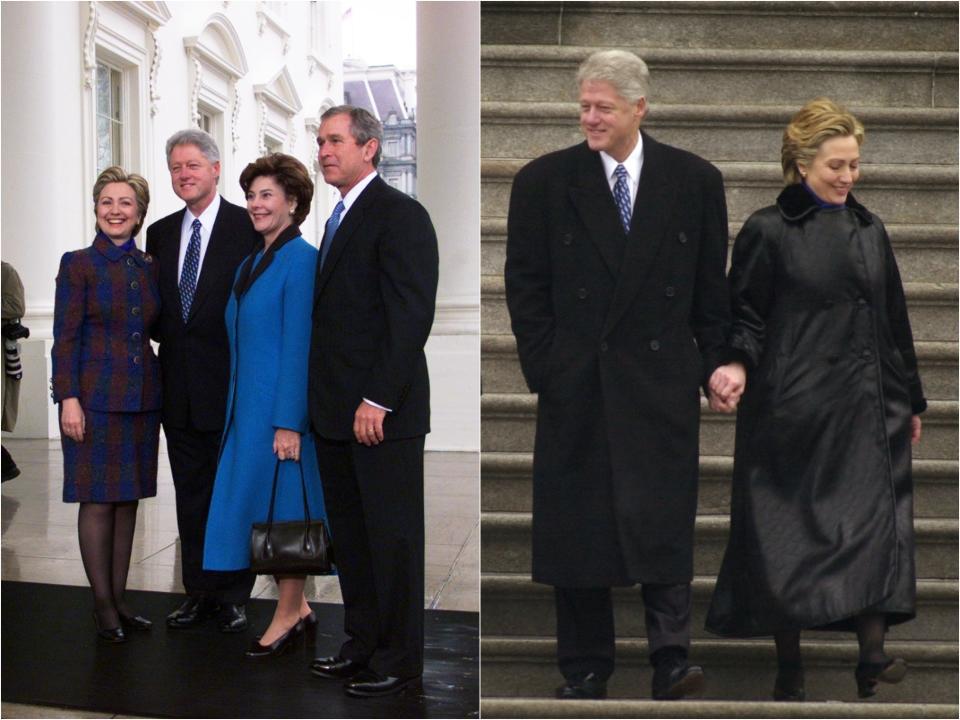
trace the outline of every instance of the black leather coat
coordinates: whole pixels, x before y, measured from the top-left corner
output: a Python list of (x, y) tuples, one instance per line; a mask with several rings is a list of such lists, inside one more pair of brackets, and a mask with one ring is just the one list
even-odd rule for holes
[(748, 365), (747, 388), (738, 411), (730, 539), (707, 620), (707, 629), (724, 636), (768, 635), (780, 630), (819, 627), (850, 629), (849, 619), (869, 608), (885, 613), (890, 624), (914, 617), (915, 585), (910, 434), (910, 418), (925, 408), (901, 280), (885, 229), (879, 219), (849, 196), (845, 208), (821, 208), (801, 185), (787, 186), (775, 205), (753, 213), (736, 239), (730, 276), (733, 318), (731, 344)]

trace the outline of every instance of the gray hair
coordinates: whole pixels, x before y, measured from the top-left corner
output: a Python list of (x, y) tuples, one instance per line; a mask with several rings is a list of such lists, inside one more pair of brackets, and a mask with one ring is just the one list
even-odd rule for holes
[(382, 155), (383, 135), (382, 124), (374, 115), (364, 108), (348, 105), (340, 105), (328, 109), (321, 115), (321, 122), (334, 116), (344, 114), (350, 117), (350, 128), (351, 134), (357, 144), (362, 146), (372, 139), (376, 139), (378, 146), (372, 162), (374, 168), (378, 167)]
[(174, 133), (166, 142), (166, 157), (168, 165), (173, 150), (176, 146), (191, 144), (197, 147), (211, 164), (215, 163), (220, 161), (220, 151), (214, 138), (204, 130), (197, 128), (190, 128)]
[(634, 54), (623, 50), (605, 50), (592, 53), (579, 67), (576, 78), (578, 89), (587, 81), (601, 81), (610, 83), (619, 95), (632, 104), (643, 98), (647, 98), (649, 89), (649, 71), (644, 61)]

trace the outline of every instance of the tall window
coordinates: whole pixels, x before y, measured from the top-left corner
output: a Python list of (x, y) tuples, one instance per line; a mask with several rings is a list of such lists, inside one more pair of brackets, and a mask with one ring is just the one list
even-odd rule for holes
[(122, 165), (123, 159), (122, 72), (102, 62), (98, 62), (96, 78), (97, 128), (97, 173), (112, 165)]

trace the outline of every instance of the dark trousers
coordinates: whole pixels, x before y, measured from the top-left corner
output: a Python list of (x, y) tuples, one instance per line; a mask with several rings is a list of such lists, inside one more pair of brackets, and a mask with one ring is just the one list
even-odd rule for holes
[[(613, 673), (615, 650), (614, 615), (610, 588), (567, 588), (555, 587), (558, 663), (561, 672), (568, 681), (573, 681), (592, 672), (605, 681)], [(647, 635), (650, 655), (664, 647), (689, 648), (691, 605), (690, 584), (662, 585), (646, 583), (642, 585)]]
[(191, 427), (180, 428), (163, 425), (176, 494), (176, 509), (181, 548), (182, 580), (188, 594), (203, 594), (220, 602), (243, 604), (249, 598), (256, 576), (248, 570), (230, 571), (203, 571), (203, 553), (206, 524), (211, 501), (222, 433), (201, 431)]
[(389, 441), (370, 448), (355, 442), (330, 441), (317, 436), (316, 443), (319, 467), (344, 605), (346, 641), (339, 652), (342, 657), (366, 664), (383, 675), (409, 678), (423, 673), (424, 545), (423, 470), (424, 437)]

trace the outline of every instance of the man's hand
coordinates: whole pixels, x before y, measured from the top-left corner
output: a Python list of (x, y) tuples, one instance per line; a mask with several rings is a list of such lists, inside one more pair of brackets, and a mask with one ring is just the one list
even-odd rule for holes
[(381, 409), (362, 401), (356, 410), (353, 431), (358, 442), (369, 447), (378, 444), (384, 440), (383, 427), (383, 422), (386, 414), (386, 410)]
[(744, 365), (738, 362), (733, 362), (726, 365), (720, 366), (713, 372), (708, 384), (709, 390), (709, 406), (715, 411), (730, 413), (735, 410), (745, 389), (746, 377), (746, 371)]
[(276, 428), (273, 444), (273, 451), (277, 456), (279, 460), (291, 460), (298, 461), (300, 457), (301, 438), (298, 432), (282, 428)]
[(919, 415), (913, 415), (911, 418), (911, 444), (916, 445), (920, 442), (922, 433), (922, 423)]
[(61, 427), (64, 433), (68, 437), (76, 442), (82, 442), (85, 431), (85, 417), (78, 399), (79, 398), (67, 398), (62, 401), (61, 416)]

